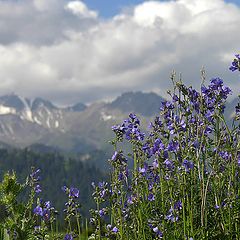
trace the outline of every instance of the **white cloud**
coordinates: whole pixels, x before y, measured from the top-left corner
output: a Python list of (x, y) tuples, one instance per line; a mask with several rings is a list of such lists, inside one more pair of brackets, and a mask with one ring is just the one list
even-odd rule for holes
[(213, 0), (209, 1), (205, 0), (193, 0), (195, 1), (189, 0), (179, 0), (178, 3), (183, 5), (185, 8), (189, 9), (193, 16), (199, 14), (204, 13), (202, 12), (207, 12), (218, 9), (226, 7), (226, 5), (223, 0)]
[(39, 11), (46, 11), (51, 10), (57, 8), (59, 4), (59, 0), (33, 0), (33, 6)]
[(226, 79), (226, 83), (235, 89), (240, 89), (239, 75), (229, 73), (228, 67), (235, 52), (239, 50), (240, 34), (239, 30), (240, 14), (240, 8), (232, 4), (228, 4), (221, 0), (184, 0), (164, 2), (158, 1), (148, 1), (138, 5), (127, 11), (107, 20), (100, 19), (95, 11), (89, 9), (86, 5), (79, 1), (71, 1), (67, 3), (63, 0), (46, 0), (37, 1), (24, 0), (20, 2), (0, 2), (0, 22), (8, 23), (8, 29), (4, 24), (0, 25), (0, 94), (14, 91), (32, 97), (37, 95), (62, 102), (70, 102), (79, 99), (83, 101), (92, 101), (104, 97), (113, 96), (127, 90), (154, 90), (163, 93), (172, 85), (169, 76), (172, 70), (181, 71), (186, 82), (195, 86), (199, 85), (200, 69), (205, 66), (208, 77), (220, 76)]
[(0, 0), (0, 44), (8, 44), (18, 42), (25, 43), (31, 45), (51, 45), (63, 40), (66, 39), (65, 31), (84, 31), (97, 21), (90, 15), (94, 13), (86, 8), (84, 13), (84, 17), (80, 19), (70, 11), (65, 10), (66, 0), (23, 0), (19, 1), (13, 0), (4, 1)]
[(133, 18), (139, 25), (147, 27), (155, 27), (158, 25), (165, 28), (176, 28), (180, 25), (185, 23), (184, 22), (189, 18), (190, 11), (180, 2), (172, 2), (174, 1), (169, 2), (149, 1), (135, 7), (134, 12)]
[(65, 9), (70, 10), (72, 13), (81, 17), (92, 18), (97, 18), (98, 15), (96, 11), (89, 10), (85, 4), (83, 2), (79, 1), (72, 1), (68, 3), (65, 7)]

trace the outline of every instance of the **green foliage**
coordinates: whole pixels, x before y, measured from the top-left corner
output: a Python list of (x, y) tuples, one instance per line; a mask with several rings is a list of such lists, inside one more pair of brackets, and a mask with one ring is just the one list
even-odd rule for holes
[(14, 173), (6, 173), (3, 178), (3, 180), (0, 184), (0, 204), (1, 212), (0, 210), (1, 217), (0, 215), (1, 220), (0, 225), (1, 223), (1, 229), (4, 229), (6, 236), (6, 229), (10, 233), (9, 235), (10, 239), (14, 239), (15, 235), (19, 239), (29, 239), (32, 234), (31, 230), (33, 226), (33, 219), (31, 218), (32, 206), (33, 199), (30, 195), (27, 203), (19, 201), (19, 194), (26, 188), (26, 184), (20, 184), (17, 180), (16, 174)]

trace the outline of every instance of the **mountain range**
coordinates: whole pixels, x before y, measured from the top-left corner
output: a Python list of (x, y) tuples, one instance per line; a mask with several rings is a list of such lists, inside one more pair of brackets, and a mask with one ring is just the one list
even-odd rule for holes
[[(54, 149), (58, 151), (80, 153), (88, 153), (93, 150), (107, 150), (112, 147), (107, 143), (113, 136), (111, 129), (112, 125), (122, 122), (131, 111), (140, 116), (144, 125), (154, 116), (158, 114), (161, 103), (164, 99), (160, 96), (154, 93), (132, 92), (126, 92), (111, 102), (95, 102), (88, 106), (83, 103), (76, 103), (75, 105), (66, 107), (59, 107), (47, 100), (40, 98), (30, 99), (19, 96), (15, 94), (11, 94), (0, 97), (0, 142), (2, 147), (7, 147), (11, 146), (23, 148), (27, 147), (41, 151), (46, 151)], [(233, 101), (227, 104), (227, 115), (230, 116), (234, 109), (236, 98)]]
[(10, 146), (19, 147), (27, 147), (36, 148), (45, 146), (44, 149), (51, 148), (58, 150), (73, 152), (88, 152), (92, 149), (102, 149), (109, 144), (106, 142), (111, 139), (112, 135), (111, 126), (114, 124), (119, 123), (126, 118), (129, 112), (134, 112), (148, 118), (158, 112), (160, 104), (163, 98), (154, 93), (132, 92), (128, 92), (121, 95), (111, 102), (97, 102), (88, 106), (83, 103), (76, 103), (75, 105), (62, 108), (55, 105), (50, 101), (40, 98), (30, 99), (19, 96), (15, 94), (11, 94), (0, 97), (0, 140), (2, 147)]

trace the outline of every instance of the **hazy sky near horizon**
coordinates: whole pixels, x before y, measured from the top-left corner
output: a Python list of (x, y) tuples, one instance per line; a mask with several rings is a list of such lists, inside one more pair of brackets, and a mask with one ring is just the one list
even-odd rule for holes
[(171, 87), (170, 75), (173, 69), (182, 76), (185, 83), (199, 87), (201, 67), (205, 67), (207, 79), (219, 76), (225, 80), (225, 84), (231, 87), (236, 95), (240, 93), (240, 73), (230, 73), (228, 68), (234, 55), (240, 52), (240, 0), (178, 0), (174, 1), (112, 0), (20, 0), (0, 0), (0, 95), (7, 94), (13, 92), (31, 98), (40, 96), (61, 104), (69, 104), (75, 102), (90, 102), (102, 99), (110, 99), (126, 91), (153, 91), (165, 96), (166, 91)]

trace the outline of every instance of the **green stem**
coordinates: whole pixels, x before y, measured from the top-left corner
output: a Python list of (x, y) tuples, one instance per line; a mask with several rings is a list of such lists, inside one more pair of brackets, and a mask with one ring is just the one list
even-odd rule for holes
[(79, 217), (77, 214), (76, 221), (77, 219), (78, 232), (79, 240), (81, 240), (81, 229), (80, 224)]

